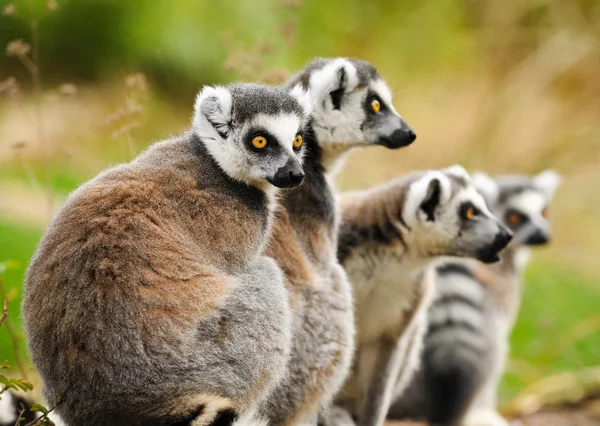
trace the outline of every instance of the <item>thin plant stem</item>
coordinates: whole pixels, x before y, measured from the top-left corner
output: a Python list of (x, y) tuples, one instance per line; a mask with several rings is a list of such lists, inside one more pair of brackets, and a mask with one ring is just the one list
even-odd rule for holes
[(8, 300), (4, 299), (3, 304), (3, 312), (1, 317), (0, 318), (0, 326), (2, 325), (7, 318), (8, 316), (8, 306), (7, 301)]
[(31, 62), (27, 67), (31, 74), (33, 84), (36, 110), (37, 138), (38, 145), (42, 156), (42, 162), (44, 181), (46, 189), (47, 195), (46, 199), (47, 203), (47, 210), (48, 218), (51, 217), (53, 209), (53, 201), (50, 190), (50, 166), (48, 156), (48, 148), (44, 136), (44, 132), (41, 77), (39, 58), (39, 30), (38, 32), (39, 22), (37, 19), (32, 19), (31, 24), (32, 48), (32, 60), (26, 57), (24, 63)]
[(130, 161), (134, 158), (135, 152), (135, 144), (130, 131), (127, 131), (126, 134), (128, 148), (128, 152), (129, 160)]
[[(8, 315), (8, 311), (6, 311), (6, 316), (3, 321), (2, 325), (4, 325), (8, 331), (9, 337), (12, 343), (13, 350), (18, 369), (24, 379), (28, 380), (28, 376), (24, 361), (20, 349), (20, 337), (12, 323), (10, 315)], [(4, 281), (2, 276), (0, 276), (0, 295), (4, 301), (6, 307), (7, 295), (4, 286)]]

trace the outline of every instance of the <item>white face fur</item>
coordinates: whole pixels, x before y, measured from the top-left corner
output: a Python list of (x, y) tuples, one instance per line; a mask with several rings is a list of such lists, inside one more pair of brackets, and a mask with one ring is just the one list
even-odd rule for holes
[(376, 144), (392, 148), (398, 148), (410, 144), (416, 137), (414, 133), (395, 110), (390, 89), (372, 66), (365, 62), (339, 58), (330, 60), (318, 60), (308, 65), (303, 72), (292, 80), (292, 90), (307, 92), (313, 101), (312, 127), (325, 156), (334, 160), (352, 147)]
[(560, 182), (560, 176), (552, 170), (547, 170), (533, 177), (521, 176), (504, 176), (494, 179), (483, 173), (474, 174), (474, 181), (479, 191), (483, 194), (491, 209), (514, 233), (513, 246), (526, 245), (538, 245), (548, 243), (551, 233), (551, 225), (548, 212), (554, 193)]
[(227, 87), (205, 87), (197, 96), (193, 121), (193, 131), (202, 141), (210, 154), (231, 178), (265, 189), (272, 185), (283, 187), (290, 187), (300, 183), (303, 176), (301, 164), (303, 153), (302, 146), (294, 146), (302, 136), (306, 118), (306, 110), (300, 100), (286, 90), (250, 84), (240, 84)]
[(505, 247), (510, 238), (510, 233), (490, 212), (483, 198), (472, 184), (469, 174), (461, 166), (453, 166), (443, 170), (425, 172), (410, 184), (406, 196), (402, 216), (408, 230), (402, 233), (409, 246), (422, 256), (463, 256), (474, 257), (485, 262), (498, 261), (498, 252)]

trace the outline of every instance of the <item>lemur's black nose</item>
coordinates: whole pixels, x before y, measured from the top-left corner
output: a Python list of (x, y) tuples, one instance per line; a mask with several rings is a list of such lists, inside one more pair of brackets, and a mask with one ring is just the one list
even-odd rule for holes
[(301, 184), (305, 175), (299, 162), (295, 158), (290, 158), (285, 165), (279, 168), (273, 177), (269, 178), (268, 181), (273, 185), (280, 188), (288, 188), (295, 187)]
[(410, 145), (416, 138), (416, 134), (413, 129), (406, 125), (402, 126), (404, 127), (395, 130), (389, 135), (381, 136), (378, 143), (388, 148), (392, 149), (404, 147)]
[(289, 174), (290, 181), (296, 183), (296, 182), (299, 183), (303, 180), (305, 175), (303, 174), (305, 173), (301, 172), (290, 171)]
[(525, 242), (526, 245), (543, 245), (548, 243), (549, 241), (549, 237), (547, 233), (541, 230), (538, 230), (528, 238)]
[(512, 232), (506, 228), (502, 227), (500, 231), (500, 233), (497, 239), (498, 249), (499, 250), (500, 250), (507, 246), (510, 241), (512, 240), (513, 236)]

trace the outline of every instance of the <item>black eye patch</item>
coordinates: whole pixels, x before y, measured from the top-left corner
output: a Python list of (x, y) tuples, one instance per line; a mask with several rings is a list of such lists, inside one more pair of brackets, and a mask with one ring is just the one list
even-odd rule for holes
[[(257, 128), (249, 131), (245, 138), (245, 145), (250, 151), (255, 152), (263, 152), (266, 150), (271, 150), (279, 146), (279, 141), (272, 134), (265, 130), (261, 128)], [(257, 149), (253, 144), (253, 140), (258, 137), (262, 137), (266, 139), (267, 144), (264, 149)]]
[(521, 226), (529, 221), (529, 216), (516, 209), (508, 209), (505, 214), (504, 217), (505, 222), (513, 229), (517, 227)]
[(381, 99), (374, 91), (369, 91), (365, 100), (364, 109), (370, 114), (376, 114), (378, 113), (374, 111), (372, 107), (372, 103), (376, 100), (379, 104), (379, 108), (380, 106), (379, 112), (383, 112), (387, 110), (388, 109), (384, 102)]
[(481, 214), (480, 210), (476, 208), (472, 202), (466, 201), (468, 202), (463, 202), (459, 207), (459, 212), (458, 210), (459, 217), (463, 220), (467, 221), (473, 219), (473, 217), (477, 216)]

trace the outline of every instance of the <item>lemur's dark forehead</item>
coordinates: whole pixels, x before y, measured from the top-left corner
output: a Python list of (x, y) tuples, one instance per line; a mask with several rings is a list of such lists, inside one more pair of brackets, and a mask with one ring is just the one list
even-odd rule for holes
[(371, 64), (365, 61), (357, 59), (349, 59), (350, 62), (356, 67), (358, 80), (359, 80), (359, 86), (367, 86), (371, 81), (380, 79), (381, 78), (376, 68)]
[(496, 183), (498, 184), (499, 192), (498, 200), (499, 204), (505, 203), (511, 198), (520, 194), (526, 191), (539, 191), (533, 184), (530, 177), (518, 175), (506, 175), (496, 178)]
[[(324, 67), (341, 58), (316, 58), (306, 65), (303, 70), (291, 77), (285, 85), (286, 88), (290, 88), (300, 84), (303, 89), (307, 89), (309, 85), (310, 76), (316, 71), (323, 69)], [(356, 68), (359, 87), (366, 87), (370, 81), (376, 80), (381, 78), (375, 67), (369, 63), (365, 61), (357, 59), (345, 59)]]
[(301, 118), (304, 118), (304, 112), (299, 102), (285, 89), (263, 85), (253, 84), (234, 84), (229, 87), (232, 97), (232, 117), (238, 122), (243, 122), (248, 120), (259, 114), (262, 114), (275, 116), (281, 114), (294, 114)]
[(462, 176), (460, 176), (453, 174), (446, 174), (451, 183), (451, 186), (453, 190), (453, 192), (456, 192), (463, 189), (466, 189), (470, 184), (466, 178)]

